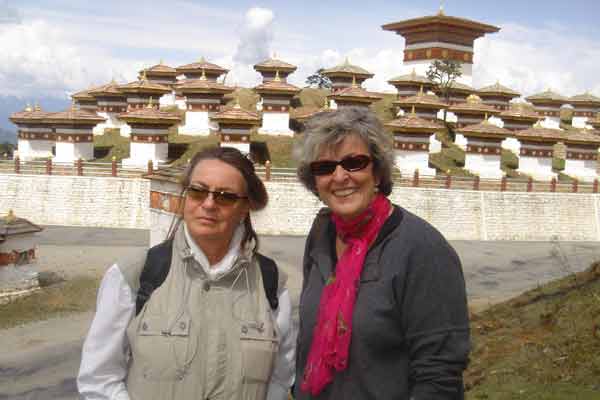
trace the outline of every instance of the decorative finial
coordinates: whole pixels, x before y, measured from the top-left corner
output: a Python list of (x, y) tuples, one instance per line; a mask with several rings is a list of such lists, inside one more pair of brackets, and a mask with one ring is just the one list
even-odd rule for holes
[(163, 58), (160, 58), (159, 65), (164, 65), (164, 61)]
[(199, 63), (206, 63), (206, 61), (204, 57), (205, 56), (201, 56), (198, 62)]
[(410, 74), (413, 79), (416, 77), (416, 70), (413, 66), (412, 72), (411, 70), (411, 74)]
[(344, 65), (350, 65), (349, 58), (347, 55), (345, 58)]
[(38, 112), (41, 111), (41, 108), (38, 102), (36, 100), (34, 107), (34, 111)]
[(25, 108), (24, 111), (27, 112), (32, 112), (33, 110), (33, 109), (30, 103), (27, 103)]
[(241, 109), (240, 103), (239, 102), (239, 98), (236, 97), (235, 100), (235, 104), (233, 108), (236, 109)]
[(77, 105), (75, 100), (73, 99), (71, 103), (71, 105), (70, 110), (72, 111), (76, 111), (77, 109)]
[(484, 119), (483, 124), (487, 124), (486, 125), (490, 123), (488, 119), (488, 114), (486, 111)]
[(11, 208), (8, 212), (8, 213), (5, 218), (4, 217), (6, 223), (10, 224), (15, 222), (17, 218), (12, 209)]
[(279, 73), (279, 70), (276, 70), (276, 74), (273, 80), (276, 82), (280, 82), (281, 80)]
[(354, 87), (354, 88), (358, 87), (356, 80), (356, 77), (357, 76), (353, 75), (352, 83), (352, 87)]
[(424, 95), (423, 90), (423, 85), (420, 85), (420, 89), (418, 94), (419, 96), (423, 96)]
[(440, 6), (437, 14), (439, 16), (443, 16), (445, 15), (444, 10), (444, 2), (443, 0), (440, 2)]
[(475, 94), (472, 94), (468, 96), (466, 100), (468, 104), (478, 104), (482, 102), (481, 98)]
[(153, 97), (151, 96), (150, 95), (149, 100), (147, 107), (148, 109), (152, 109), (153, 107)]
[(146, 70), (145, 68), (142, 72), (142, 74), (140, 78), (140, 81), (143, 82), (147, 82), (147, 77)]
[(322, 109), (325, 110), (329, 109), (329, 99), (326, 97), (325, 96), (324, 103)]
[(207, 80), (205, 72), (205, 70), (206, 69), (202, 68), (202, 74), (200, 78), (200, 80), (204, 80), (203, 81)]
[(415, 107), (416, 106), (412, 105), (411, 114), (411, 116), (416, 116)]

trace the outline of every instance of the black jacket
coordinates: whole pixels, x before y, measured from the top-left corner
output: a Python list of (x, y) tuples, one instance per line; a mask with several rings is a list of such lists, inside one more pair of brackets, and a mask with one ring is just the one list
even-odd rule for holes
[(462, 374), (467, 365), (470, 346), (467, 302), (464, 278), (459, 258), (453, 249), (440, 233), (426, 221), (395, 205), (393, 213), (386, 221), (366, 257), (353, 314), (353, 329), (350, 347), (348, 369), (335, 374), (334, 379), (317, 397), (312, 397), (300, 388), (318, 311), (320, 296), (327, 278), (335, 271), (335, 227), (326, 208), (319, 213), (308, 236), (304, 256), (304, 279), (300, 302), (300, 327), (298, 337), (295, 395), (296, 400), (314, 399), (343, 400), (357, 399), (438, 400), (460, 400), (464, 399)]

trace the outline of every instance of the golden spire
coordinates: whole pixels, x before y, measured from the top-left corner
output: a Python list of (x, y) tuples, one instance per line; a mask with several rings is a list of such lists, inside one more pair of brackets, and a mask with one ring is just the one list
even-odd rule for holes
[(239, 102), (239, 98), (237, 96), (235, 99), (235, 103), (233, 108), (236, 109), (241, 109), (241, 106)]
[(326, 96), (324, 99), (324, 103), (322, 109), (325, 110), (329, 109), (329, 100)]
[(205, 56), (201, 56), (199, 60), (198, 59), (198, 63), (206, 63), (206, 61), (204, 57)]
[(412, 105), (411, 114), (411, 116), (416, 116), (415, 107), (415, 105)]
[(419, 96), (423, 96), (424, 94), (423, 89), (423, 85), (420, 85), (420, 89), (418, 95)]
[(147, 107), (148, 109), (152, 109), (153, 107), (153, 97), (151, 96), (150, 95), (149, 100)]
[(440, 5), (437, 15), (440, 16), (445, 16), (444, 9), (444, 1), (442, 0), (440, 3)]
[(200, 80), (204, 80), (203, 81), (207, 80), (205, 72), (205, 70), (206, 69), (202, 68), (202, 74), (200, 78)]
[(33, 109), (30, 103), (27, 103), (25, 108), (24, 111), (27, 112), (32, 112), (33, 110)]
[(159, 65), (164, 65), (164, 61), (163, 58), (160, 58)]
[(413, 79), (416, 77), (416, 70), (413, 66), (413, 68), (410, 75)]
[(274, 79), (272, 79), (276, 82), (280, 82), (281, 80), (279, 73), (279, 70), (276, 70), (276, 74)]
[(34, 111), (38, 112), (41, 111), (41, 108), (38, 102), (36, 100), (34, 107)]
[(140, 78), (140, 81), (143, 82), (147, 82), (147, 77), (146, 70), (145, 68), (142, 72), (142, 74)]
[(5, 218), (4, 217), (6, 223), (10, 224), (15, 222), (17, 218), (12, 209), (11, 208), (8, 212), (8, 213)]
[(352, 87), (354, 87), (354, 88), (358, 87), (356, 80), (356, 77), (357, 76), (353, 75), (352, 83)]
[(342, 65), (350, 65), (349, 58), (347, 55), (345, 58), (344, 64)]

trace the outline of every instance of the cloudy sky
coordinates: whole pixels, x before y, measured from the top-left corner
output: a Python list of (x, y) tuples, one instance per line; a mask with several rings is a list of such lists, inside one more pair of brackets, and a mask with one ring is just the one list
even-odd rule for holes
[[(364, 85), (371, 90), (394, 90), (385, 81), (402, 72), (403, 38), (380, 28), (382, 24), (436, 13), (442, 2), (447, 15), (463, 17), (502, 27), (500, 32), (475, 41), (474, 85), (478, 87), (499, 82), (527, 95), (550, 88), (566, 95), (575, 95), (588, 90), (600, 96), (600, 29), (596, 19), (600, 12), (600, 0), (481, 0), (477, 1), (447, 0), (394, 1), (372, 0), (368, 2), (354, 0), (254, 1), (240, 0), (203, 1), (183, 0), (134, 2), (125, 0), (106, 0), (95, 2), (68, 0), (0, 0), (0, 99), (11, 99), (9, 108), (36, 101), (59, 105), (70, 93), (115, 79), (121, 82), (133, 81), (139, 69), (156, 64), (161, 60), (173, 67), (195, 61), (202, 57), (231, 69), (226, 83), (253, 86), (259, 77), (250, 66), (275, 53), (280, 58), (300, 67), (289, 79), (294, 83), (302, 86), (306, 77), (320, 67), (331, 67), (347, 58), (377, 75)], [(0, 114), (1, 127), (8, 116)]]

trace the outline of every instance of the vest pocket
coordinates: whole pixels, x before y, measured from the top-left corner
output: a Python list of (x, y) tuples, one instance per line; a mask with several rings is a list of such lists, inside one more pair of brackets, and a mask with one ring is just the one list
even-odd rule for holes
[(269, 338), (251, 334), (242, 334), (240, 338), (242, 354), (243, 378), (245, 383), (258, 382), (268, 382), (270, 378), (274, 365), (275, 357), (278, 349), (279, 341), (275, 338)]

